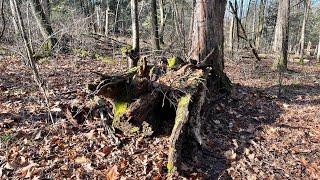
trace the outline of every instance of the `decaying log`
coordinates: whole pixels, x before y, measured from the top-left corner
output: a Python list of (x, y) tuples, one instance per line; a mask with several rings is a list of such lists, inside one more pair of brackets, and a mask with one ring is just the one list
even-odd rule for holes
[(192, 87), (193, 87), (191, 91), (179, 99), (178, 106), (176, 113), (175, 124), (170, 137), (169, 151), (168, 158), (168, 162), (167, 167), (169, 172), (173, 172), (180, 166), (181, 158), (181, 152), (183, 149), (183, 145), (187, 139), (184, 137), (192, 137), (200, 146), (202, 143), (202, 138), (200, 134), (201, 124), (201, 116), (202, 108), (206, 100), (207, 93), (206, 80), (208, 74), (202, 71), (197, 73), (203, 75), (198, 77), (202, 81), (193, 82)]
[(188, 94), (179, 99), (178, 107), (176, 113), (175, 123), (170, 139), (169, 151), (167, 168), (170, 174), (171, 173), (175, 170), (175, 167), (179, 158), (178, 159), (179, 153), (179, 149), (180, 151), (182, 147), (177, 146), (182, 144), (181, 139), (182, 133), (183, 131), (187, 131), (186, 126), (187, 123), (189, 119), (189, 106), (191, 102), (191, 96), (192, 95)]
[(138, 121), (142, 123), (144, 121), (148, 121), (146, 120), (150, 117), (155, 105), (155, 101), (160, 97), (159, 93), (156, 92), (154, 93), (151, 92), (143, 96), (132, 103), (131, 104), (128, 109), (125, 115), (128, 119), (128, 121)]
[[(113, 105), (114, 121), (113, 125), (123, 131), (130, 131), (133, 127), (142, 129), (145, 123), (150, 124), (153, 129), (155, 125), (164, 128), (163, 124), (166, 120), (159, 118), (160, 122), (152, 123), (153, 120), (158, 114), (154, 113), (167, 106), (171, 106), (176, 108), (175, 112), (170, 119), (171, 126), (169, 126), (171, 132), (169, 150), (169, 160), (167, 166), (169, 173), (180, 167), (181, 154), (184, 144), (189, 141), (193, 141), (201, 146), (202, 140), (200, 135), (201, 123), (201, 116), (208, 92), (207, 84), (210, 82), (210, 86), (216, 86), (217, 82), (208, 81), (209, 76), (214, 79), (215, 73), (212, 73), (212, 69), (204, 67), (200, 68), (193, 64), (188, 64), (183, 66), (177, 70), (170, 70), (156, 79), (152, 79), (151, 76), (145, 76), (150, 73), (146, 72), (146, 62), (143, 67), (139, 67), (133, 72), (118, 76), (105, 76), (100, 83), (91, 86), (94, 95), (102, 96), (110, 100)], [(139, 74), (139, 69), (144, 71)], [(193, 137), (192, 140), (185, 137)], [(132, 127), (128, 126), (131, 122)], [(151, 71), (152, 68), (147, 68)], [(124, 132), (126, 134), (131, 132)], [(165, 101), (170, 103), (164, 103)]]

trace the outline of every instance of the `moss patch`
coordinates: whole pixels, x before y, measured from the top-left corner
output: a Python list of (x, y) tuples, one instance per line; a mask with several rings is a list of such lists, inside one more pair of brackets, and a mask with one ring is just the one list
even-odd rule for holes
[(191, 100), (191, 95), (189, 94), (186, 95), (180, 98), (178, 105), (177, 111), (176, 112), (175, 125), (174, 129), (176, 129), (176, 127), (180, 122), (181, 124), (181, 121), (185, 120), (186, 113), (188, 113), (187, 110), (188, 112), (188, 107)]
[(167, 165), (168, 173), (173, 173), (174, 172), (176, 168), (174, 166), (173, 162), (169, 162)]
[(170, 68), (174, 68), (176, 66), (177, 62), (175, 57), (174, 57), (167, 59), (168, 67)]
[(122, 101), (116, 101), (115, 104), (114, 116), (113, 125), (117, 125), (120, 121), (120, 119), (126, 112), (128, 108), (128, 102)]

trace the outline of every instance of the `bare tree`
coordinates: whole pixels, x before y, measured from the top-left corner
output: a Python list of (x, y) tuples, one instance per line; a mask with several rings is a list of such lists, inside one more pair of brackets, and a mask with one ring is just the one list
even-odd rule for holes
[(319, 43), (318, 41), (317, 52), (317, 61), (320, 62), (320, 32), (319, 35), (319, 41), (318, 39)]
[(109, 2), (110, 1), (106, 0), (106, 3), (107, 7), (105, 13), (105, 35), (107, 38), (109, 31), (109, 10), (110, 12), (109, 6)]
[(139, 29), (138, 12), (138, 0), (131, 0), (131, 10), (132, 28), (132, 50), (131, 55), (129, 61), (129, 68), (136, 67), (139, 59)]
[(305, 38), (306, 22), (307, 24), (309, 14), (309, 10), (311, 5), (311, 0), (304, 0), (305, 7), (304, 8), (304, 16), (302, 24), (300, 40), (299, 45), (300, 43), (299, 54), (300, 58), (300, 62), (303, 63), (304, 50)]
[(55, 37), (54, 32), (49, 21), (48, 17), (46, 16), (42, 7), (39, 0), (30, 0), (33, 14), (34, 14), (36, 20), (41, 33), (45, 41), (49, 41), (46, 43), (47, 47), (45, 49), (49, 51), (51, 51), (54, 46), (57, 42), (57, 40)]
[(152, 34), (152, 39), (153, 49), (156, 50), (160, 50), (159, 35), (158, 28), (157, 11), (157, 0), (151, 0), (151, 18)]
[(161, 44), (164, 44), (164, 31), (166, 18), (165, 14), (164, 1), (166, 0), (159, 0), (159, 4), (160, 16), (160, 20), (159, 35), (159, 39)]
[(12, 4), (14, 9), (16, 13), (17, 24), (18, 24), (21, 37), (22, 37), (26, 52), (27, 56), (26, 60), (25, 61), (26, 65), (28, 65), (31, 69), (33, 73), (33, 77), (40, 90), (44, 95), (45, 100), (48, 111), (49, 117), (52, 123), (54, 122), (50, 109), (50, 108), (47, 91), (44, 84), (43, 80), (41, 78), (33, 55), (34, 55), (31, 44), (29, 40), (29, 38), (26, 32), (26, 30), (21, 13), (20, 8), (16, 0), (12, 0)]
[(288, 49), (288, 43), (289, 23), (289, 15), (290, 1), (288, 0), (279, 0), (277, 19), (275, 31), (275, 38), (273, 48), (276, 54), (276, 57), (274, 61), (273, 68), (274, 69), (279, 69), (283, 70), (287, 69)]
[(95, 5), (94, 5), (96, 17), (96, 23), (95, 30), (97, 33), (101, 33), (102, 32), (102, 28), (101, 15), (102, 11), (101, 10), (101, 2), (102, 1), (99, 0), (95, 1)]
[(3, 36), (4, 32), (6, 28), (6, 20), (4, 14), (4, 0), (2, 0), (1, 3), (1, 7), (0, 12), (1, 10), (0, 14), (1, 12), (2, 22), (2, 28), (0, 32), (0, 40)]
[(229, 29), (230, 27), (229, 32), (229, 47), (232, 54), (233, 54), (234, 44), (234, 33), (235, 25), (234, 27), (235, 23), (235, 18), (233, 14), (230, 20), (230, 22)]
[(255, 45), (257, 49), (259, 49), (262, 37), (262, 33), (264, 28), (265, 14), (265, 6), (266, 0), (260, 0), (259, 11), (259, 17), (258, 17), (259, 19), (257, 28), (256, 33)]
[(11, 15), (12, 19), (12, 23), (14, 27), (16, 35), (17, 34), (19, 33), (16, 17), (18, 16), (16, 16), (16, 12), (14, 7), (14, 3), (13, 0), (11, 0), (9, 1), (10, 5)]

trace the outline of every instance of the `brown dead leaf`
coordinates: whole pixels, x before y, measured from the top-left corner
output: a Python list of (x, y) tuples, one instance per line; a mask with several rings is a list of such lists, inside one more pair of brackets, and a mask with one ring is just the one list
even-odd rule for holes
[(71, 112), (68, 108), (66, 108), (65, 113), (65, 114), (67, 118), (71, 123), (73, 126), (77, 127), (78, 125), (77, 121), (73, 116)]
[(20, 177), (27, 178), (32, 176), (34, 168), (40, 166), (36, 163), (31, 163), (25, 167), (22, 168), (17, 171), (18, 173), (19, 175), (20, 173)]
[(86, 137), (91, 140), (92, 139), (96, 138), (97, 136), (97, 130), (94, 129), (84, 135), (86, 136)]
[(120, 169), (122, 169), (126, 168), (129, 164), (130, 163), (126, 160), (122, 160), (120, 164)]
[(38, 140), (42, 138), (42, 131), (40, 130), (36, 135), (34, 139), (37, 140)]
[(244, 154), (248, 156), (250, 154), (250, 150), (247, 148), (244, 149)]
[(252, 153), (253, 154), (249, 154), (248, 157), (250, 161), (254, 161), (255, 155)]
[(107, 170), (106, 175), (106, 179), (104, 180), (115, 180), (119, 179), (119, 175), (118, 168), (115, 164), (113, 167)]
[(236, 159), (237, 155), (234, 151), (235, 150), (230, 150), (225, 152), (225, 157), (230, 161), (234, 161)]
[(144, 163), (144, 172), (143, 170), (144, 174), (148, 174), (152, 169), (152, 161), (147, 161), (149, 162)]
[(300, 160), (302, 165), (307, 166), (308, 162), (305, 160), (306, 159), (302, 157)]
[(80, 164), (84, 164), (89, 162), (89, 161), (86, 157), (82, 156), (81, 157), (77, 157), (75, 160), (75, 163)]
[(7, 162), (5, 166), (4, 165), (4, 169), (10, 170), (14, 170), (14, 168), (11, 164)]
[(106, 146), (103, 148), (103, 152), (105, 156), (107, 156), (111, 153), (112, 149), (112, 147)]

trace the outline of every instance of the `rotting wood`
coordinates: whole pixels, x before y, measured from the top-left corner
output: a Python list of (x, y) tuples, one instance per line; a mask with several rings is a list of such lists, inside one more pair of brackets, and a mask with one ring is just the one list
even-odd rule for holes
[[(171, 135), (169, 141), (170, 145), (169, 152), (169, 161), (167, 165), (169, 171), (173, 173), (175, 169), (179, 169), (181, 164), (179, 163), (184, 144), (191, 141), (201, 145), (203, 141), (200, 134), (203, 106), (205, 104), (208, 90), (207, 85), (207, 80), (210, 74), (221, 74), (217, 72), (213, 73), (211, 67), (199, 67), (193, 64), (187, 64), (182, 66), (178, 69), (169, 69), (157, 79), (152, 80), (150, 76), (145, 76), (152, 68), (146, 68), (145, 62), (130, 72), (115, 76), (110, 76), (104, 75), (100, 83), (89, 86), (95, 96), (102, 96), (110, 101), (113, 106), (114, 110), (113, 126), (118, 129), (122, 130), (126, 134), (142, 132), (145, 124), (149, 125), (152, 129), (151, 132), (158, 128), (163, 127), (163, 121), (166, 119), (157, 119), (161, 122), (153, 122), (159, 108), (166, 106), (172, 106), (177, 108), (169, 123), (171, 123), (173, 128), (169, 130)], [(159, 107), (159, 102), (164, 102), (165, 99), (169, 104), (162, 103)], [(218, 82), (212, 82), (212, 86), (217, 86)], [(186, 137), (193, 137), (192, 140), (184, 138)], [(140, 72), (142, 69), (143, 73)]]

